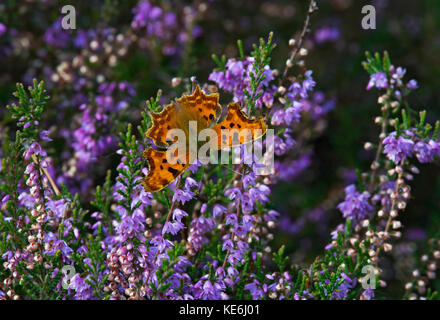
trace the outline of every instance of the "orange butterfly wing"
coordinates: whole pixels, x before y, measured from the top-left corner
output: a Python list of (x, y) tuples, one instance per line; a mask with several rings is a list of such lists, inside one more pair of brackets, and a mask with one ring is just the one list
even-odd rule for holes
[(218, 148), (230, 147), (248, 143), (261, 137), (267, 132), (267, 126), (263, 119), (250, 119), (244, 115), (240, 108), (240, 104), (236, 102), (228, 104), (228, 112), (224, 120), (212, 127), (212, 129), (216, 131), (218, 139)]
[(176, 163), (172, 164), (168, 161), (167, 156), (168, 151), (162, 151), (156, 150), (150, 147), (146, 149), (143, 153), (144, 158), (146, 158), (148, 163), (148, 172), (147, 176), (143, 179), (142, 183), (146, 192), (155, 192), (159, 191), (167, 186), (186, 170), (189, 165), (189, 160), (182, 158), (183, 159), (178, 159)]
[[(189, 121), (197, 121), (198, 127), (198, 131), (208, 127), (210, 123), (216, 120), (221, 111), (221, 107), (218, 102), (219, 98), (218, 94), (211, 94), (207, 95), (197, 86), (192, 95), (184, 95), (175, 102), (168, 105), (159, 113), (151, 113), (152, 127), (146, 132), (146, 137), (151, 138), (156, 146), (166, 148), (170, 147), (175, 141), (170, 141), (166, 139), (169, 131), (177, 128), (185, 131), (188, 146), (188, 125)], [(172, 164), (167, 161), (167, 151), (159, 151), (152, 148), (147, 148), (142, 155), (147, 160), (149, 171), (143, 182), (144, 187), (147, 192), (155, 192), (161, 190), (167, 186), (186, 170), (189, 165), (189, 153), (179, 159), (177, 164)]]
[[(175, 142), (166, 140), (169, 131), (176, 128), (184, 130), (187, 135), (186, 140), (188, 146), (188, 125), (189, 121), (197, 121), (198, 127), (198, 131), (207, 128), (219, 118), (222, 109), (218, 102), (219, 98), (218, 94), (212, 94), (206, 95), (198, 85), (192, 95), (185, 95), (178, 99), (176, 99), (176, 103), (167, 105), (161, 113), (151, 113), (152, 127), (147, 131), (146, 136), (152, 139), (157, 146), (167, 148)], [(261, 137), (266, 133), (267, 127), (263, 119), (250, 119), (245, 116), (240, 109), (240, 103), (232, 103), (228, 105), (228, 111), (224, 120), (211, 128), (216, 132), (218, 139), (218, 143), (217, 148), (234, 146), (248, 143)], [(154, 192), (159, 191), (167, 186), (186, 170), (189, 165), (189, 151), (179, 159), (177, 163), (172, 164), (167, 159), (168, 151), (160, 151), (152, 148), (148, 148), (143, 152), (143, 157), (147, 160), (148, 166), (148, 174), (143, 180), (142, 184), (147, 192)]]
[(155, 145), (162, 147), (166, 147), (170, 145), (172, 141), (166, 141), (167, 134), (171, 130), (179, 127), (177, 116), (177, 111), (175, 105), (169, 104), (159, 113), (151, 113), (150, 116), (153, 124), (151, 128), (147, 132), (145, 136), (152, 139)]
[(193, 120), (197, 120), (200, 127), (199, 129), (202, 129), (208, 127), (210, 123), (216, 120), (221, 113), (222, 108), (219, 103), (219, 95), (216, 93), (214, 93), (207, 95), (202, 91), (198, 85), (197, 85), (192, 95), (185, 95), (180, 98), (176, 100), (179, 105), (182, 106), (183, 112), (192, 115)]

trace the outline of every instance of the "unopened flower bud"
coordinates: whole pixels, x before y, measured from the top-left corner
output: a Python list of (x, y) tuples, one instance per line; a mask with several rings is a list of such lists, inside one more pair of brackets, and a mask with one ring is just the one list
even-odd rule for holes
[(371, 142), (366, 142), (364, 145), (364, 149), (368, 151), (373, 149), (374, 146), (373, 145)]
[(279, 86), (277, 90), (278, 93), (283, 94), (286, 92), (286, 88), (283, 86)]
[(376, 170), (378, 169), (380, 165), (378, 161), (373, 161), (372, 165), (371, 163), (371, 168), (372, 170)]
[(174, 87), (178, 86), (181, 82), (182, 79), (179, 77), (174, 77), (173, 79), (172, 77), (171, 84), (172, 82), (172, 87)]
[(401, 227), (401, 222), (399, 221), (393, 221), (392, 223), (392, 227), (393, 229), (397, 229)]
[(400, 231), (394, 231), (396, 232), (392, 232), (391, 235), (396, 238), (399, 239), (401, 238), (402, 234)]
[(402, 201), (399, 201), (397, 205), (400, 210), (402, 210), (406, 208), (406, 202)]
[(388, 243), (385, 243), (384, 246), (384, 251), (386, 252), (390, 252), (392, 249), (392, 245)]
[(390, 104), (393, 109), (397, 108), (398, 106), (399, 108), (399, 102), (395, 101), (392, 101), (394, 102), (390, 102), (392, 103)]
[(421, 173), (420, 172), (418, 168), (414, 166), (413, 165), (410, 169), (412, 173), (417, 174)]

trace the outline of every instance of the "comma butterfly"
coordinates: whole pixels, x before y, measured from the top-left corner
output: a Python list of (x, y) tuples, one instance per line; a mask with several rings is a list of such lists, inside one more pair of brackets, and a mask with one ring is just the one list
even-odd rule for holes
[[(190, 145), (190, 122), (194, 120), (197, 124), (197, 134), (210, 127), (216, 135), (218, 141), (210, 141), (214, 149), (245, 144), (258, 139), (266, 133), (267, 127), (263, 119), (250, 119), (244, 115), (240, 109), (240, 104), (235, 102), (228, 105), (227, 113), (223, 120), (219, 120), (223, 109), (219, 103), (219, 95), (215, 93), (206, 95), (198, 85), (192, 95), (184, 95), (165, 107), (160, 113), (151, 113), (152, 127), (146, 132), (146, 137), (152, 139), (157, 148), (149, 147), (142, 153), (148, 164), (148, 173), (142, 183), (147, 192), (156, 192), (166, 187), (188, 168), (192, 160), (197, 156), (191, 148), (186, 148), (187, 152), (177, 158), (172, 164), (167, 157), (167, 153), (175, 141), (169, 140), (169, 133), (174, 129), (179, 129), (185, 132), (186, 145)], [(234, 130), (234, 135), (225, 135), (225, 130)]]

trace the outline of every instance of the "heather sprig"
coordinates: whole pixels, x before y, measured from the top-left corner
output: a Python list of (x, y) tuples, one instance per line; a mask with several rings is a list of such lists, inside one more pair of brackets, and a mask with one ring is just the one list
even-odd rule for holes
[(17, 91), (12, 94), (18, 99), (18, 104), (13, 103), (7, 107), (13, 119), (16, 119), (18, 128), (22, 128), (21, 135), (22, 139), (25, 139), (28, 144), (33, 141), (39, 141), (38, 135), (41, 134), (38, 127), (43, 113), (49, 99), (49, 97), (46, 92), (44, 82), (38, 82), (34, 79), (32, 88), (30, 86), (27, 93), (23, 84), (18, 83), (16, 87)]
[[(363, 64), (366, 70), (371, 74), (368, 89), (375, 87), (386, 92), (379, 97), (378, 102), (381, 107), (382, 116), (376, 118), (375, 122), (381, 127), (378, 146), (368, 142), (364, 146), (367, 151), (376, 148), (376, 155), (371, 166), (371, 172), (360, 174), (357, 186), (352, 185), (346, 188), (346, 198), (337, 208), (349, 219), (345, 225), (347, 246), (338, 246), (338, 237), (327, 247), (331, 250), (341, 248), (337, 254), (344, 252), (358, 261), (363, 261), (363, 266), (373, 266), (381, 287), (386, 287), (386, 282), (380, 278), (380, 265), (382, 252), (389, 253), (394, 249), (392, 242), (402, 238), (400, 215), (403, 214), (411, 197), (411, 188), (410, 184), (413, 179), (413, 175), (419, 173), (418, 164), (433, 162), (440, 153), (437, 132), (438, 122), (434, 127), (426, 122), (426, 112), (422, 111), (418, 115), (409, 105), (406, 98), (410, 92), (415, 89), (414, 79), (407, 83), (402, 79), (406, 71), (402, 68), (393, 66), (387, 53), (381, 57), (378, 53), (373, 57), (367, 52), (367, 60)], [(361, 298), (372, 298), (371, 292), (363, 291)]]
[[(34, 87), (29, 89), (29, 95), (22, 85), (17, 85), (15, 96), (19, 99), (18, 104), (13, 104), (9, 109), (14, 117), (18, 122), (18, 126), (23, 126), (23, 132), (17, 131), (17, 141), (8, 143), (10, 149), (4, 151), (12, 151), (7, 154), (8, 159), (7, 163), (15, 162), (11, 169), (12, 178), (11, 182), (15, 184), (9, 198), (5, 203), (8, 211), (2, 214), (4, 221), (10, 221), (9, 228), (7, 223), (1, 226), (10, 229), (8, 234), (5, 230), (2, 248), (2, 259), (6, 259), (5, 263), (7, 295), (11, 298), (23, 296), (46, 298), (56, 298), (62, 294), (60, 290), (54, 290), (60, 283), (60, 269), (71, 261), (72, 250), (67, 244), (68, 238), (67, 231), (72, 228), (69, 219), (65, 219), (65, 212), (70, 200), (61, 195), (49, 173), (49, 165), (45, 150), (38, 144), (42, 140), (48, 140), (47, 134), (41, 134), (38, 130), (38, 125), (48, 98), (45, 92), (43, 83), (34, 81)], [(26, 168), (22, 167), (21, 176), (17, 176), (19, 162), (26, 164)], [(42, 290), (34, 290), (38, 286)], [(23, 151), (19, 155), (18, 150)], [(25, 283), (21, 286), (20, 281)]]
[[(271, 31), (266, 42), (262, 37), (258, 46), (254, 44), (253, 49), (255, 50), (251, 53), (252, 61), (252, 69), (249, 73), (250, 81), (249, 80), (250, 88), (250, 92), (246, 87), (243, 91), (246, 96), (245, 100), (248, 110), (248, 114), (252, 114), (255, 108), (256, 102), (264, 93), (259, 87), (266, 78), (265, 71), (269, 65), (271, 60), (271, 54), (276, 45), (272, 43), (273, 34)], [(238, 46), (240, 50), (241, 57), (243, 57), (243, 51), (242, 47), (238, 41)]]

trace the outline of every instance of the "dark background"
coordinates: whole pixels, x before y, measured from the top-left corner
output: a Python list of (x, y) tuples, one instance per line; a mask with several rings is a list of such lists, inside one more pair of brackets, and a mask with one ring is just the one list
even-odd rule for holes
[[(372, 119), (379, 113), (376, 90), (367, 92), (368, 75), (361, 66), (366, 50), (372, 52), (388, 50), (394, 65), (407, 68), (406, 79), (416, 78), (420, 87), (408, 99), (414, 109), (427, 109), (430, 123), (440, 118), (439, 106), (440, 100), (440, 0), (385, 0), (379, 1), (327, 0), (318, 2), (319, 11), (312, 16), (311, 32), (304, 41), (310, 55), (306, 58), (307, 67), (312, 70), (318, 91), (322, 91), (328, 99), (335, 98), (336, 106), (328, 115), (325, 132), (310, 142), (314, 151), (311, 166), (293, 181), (281, 183), (273, 192), (273, 202), (278, 210), (293, 222), (305, 219), (305, 224), (294, 234), (276, 232), (275, 243), (285, 243), (295, 262), (310, 263), (318, 255), (323, 253), (323, 246), (330, 241), (330, 231), (343, 221), (341, 213), (334, 208), (342, 199), (341, 189), (352, 181), (354, 169), (367, 170), (374, 154), (361, 148), (366, 141), (378, 142), (378, 130)], [(246, 53), (251, 52), (251, 45), (273, 30), (276, 44), (271, 67), (282, 70), (289, 50), (287, 44), (290, 37), (297, 37), (302, 27), (309, 1), (249, 1), (223, 0), (207, 2), (208, 10), (198, 23), (204, 31), (192, 47), (192, 58), (185, 69), (179, 68), (179, 61), (165, 58), (160, 62), (161, 72), (188, 77), (194, 75), (204, 83), (215, 66), (211, 58), (212, 53), (219, 55), (225, 54), (227, 58), (238, 56), (236, 40), (242, 39)], [(35, 2), (6, 0), (0, 7), (0, 22), (17, 29), (19, 33), (30, 33), (33, 39), (39, 39), (47, 28), (59, 15), (59, 8), (64, 4), (74, 4), (77, 11), (77, 26), (85, 29), (108, 25), (118, 28), (127, 28), (133, 16), (131, 10), (137, 1), (53, 1), (52, 5), (42, 6)], [(402, 219), (405, 228), (402, 243), (403, 248), (422, 249), (427, 238), (437, 234), (440, 224), (440, 172), (438, 164), (422, 167), (413, 184), (413, 197)], [(116, 67), (115, 79), (128, 80), (137, 86), (137, 95), (133, 104), (138, 105), (156, 93), (157, 89), (171, 90), (170, 85), (154, 76), (149, 52), (135, 52)], [(33, 46), (0, 63), (0, 83), (1, 127), (11, 123), (3, 108), (12, 98), (11, 94), (17, 81), (24, 81), (38, 48)], [(364, 4), (373, 4), (377, 11), (377, 30), (363, 30), (361, 9)], [(315, 37), (316, 31), (326, 27), (337, 28), (340, 37), (333, 41), (318, 43)], [(316, 221), (307, 219), (310, 212), (326, 201), (334, 205), (326, 210), (322, 218)], [(391, 269), (387, 276), (392, 279), (406, 280), (406, 267), (402, 265), (402, 270)], [(402, 292), (402, 286), (393, 288), (391, 281), (391, 288), (397, 298)], [(161, 1), (178, 8), (183, 2)], [(52, 55), (63, 55), (63, 51), (49, 49)], [(397, 256), (388, 258), (404, 261), (397, 250)], [(37, 78), (44, 79), (44, 74), (36, 72)], [(5, 40), (0, 37), (0, 48)]]

